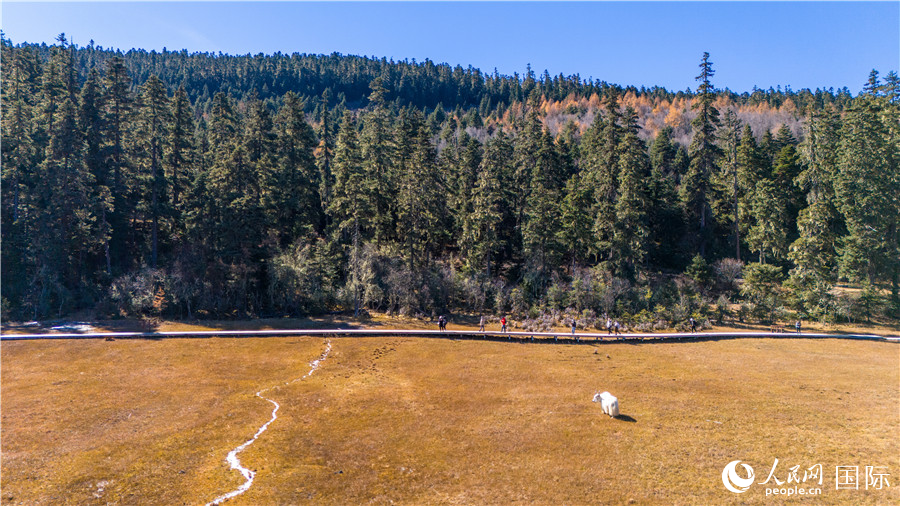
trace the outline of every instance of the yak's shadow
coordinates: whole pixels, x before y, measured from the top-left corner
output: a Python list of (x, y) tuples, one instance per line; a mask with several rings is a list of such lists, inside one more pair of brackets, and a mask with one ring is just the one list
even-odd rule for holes
[(628, 415), (622, 414), (618, 415), (620, 416), (614, 417), (618, 420), (635, 423), (638, 421), (636, 419)]

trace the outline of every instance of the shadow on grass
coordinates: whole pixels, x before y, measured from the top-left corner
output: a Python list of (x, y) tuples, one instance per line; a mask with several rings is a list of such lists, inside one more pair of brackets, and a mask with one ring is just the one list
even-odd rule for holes
[(618, 421), (619, 420), (627, 422), (636, 423), (637, 421), (636, 419), (628, 415), (620, 414), (619, 416), (615, 417)]

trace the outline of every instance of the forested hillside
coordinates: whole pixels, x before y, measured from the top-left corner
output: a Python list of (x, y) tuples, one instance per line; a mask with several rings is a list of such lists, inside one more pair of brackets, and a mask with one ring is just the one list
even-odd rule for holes
[[(756, 90), (741, 94), (714, 88), (714, 69), (707, 53), (701, 57), (696, 90), (637, 89), (571, 76), (487, 74), (473, 68), (338, 55), (230, 55), (178, 52), (115, 51), (70, 45), (61, 35), (56, 46), (2, 44), (2, 318), (49, 318), (85, 310), (100, 316), (164, 315), (178, 317), (280, 315), (367, 309), (429, 315), (436, 311), (489, 312), (534, 316), (570, 308), (589, 322), (604, 314), (651, 326), (675, 325), (689, 316), (773, 320), (792, 310), (805, 317), (829, 320), (898, 314), (900, 265), (900, 81), (893, 70), (881, 78), (874, 69), (857, 97), (846, 90)], [(840, 281), (862, 284), (861, 296), (848, 298), (831, 290)]]

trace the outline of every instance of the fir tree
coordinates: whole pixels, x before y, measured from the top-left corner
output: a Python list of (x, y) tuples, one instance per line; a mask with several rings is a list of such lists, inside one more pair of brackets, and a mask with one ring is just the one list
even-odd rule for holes
[(274, 151), (275, 165), (268, 191), (269, 206), (274, 216), (274, 226), (282, 246), (286, 246), (301, 236), (304, 231), (312, 231), (325, 232), (320, 227), (323, 221), (321, 216), (320, 171), (316, 164), (314, 153), (316, 142), (314, 131), (307, 121), (303, 109), (303, 103), (292, 91), (284, 95), (284, 102), (274, 121), (275, 143)]
[(621, 114), (618, 103), (618, 91), (614, 88), (610, 88), (607, 98), (606, 113), (598, 144), (599, 151), (598, 166), (592, 168), (592, 174), (591, 179), (595, 189), (594, 206), (594, 214), (595, 220), (593, 226), (596, 248), (602, 260), (609, 260), (613, 246), (616, 224), (616, 202), (618, 190), (618, 181), (620, 142), (622, 134), (622, 128), (620, 124)]
[(523, 247), (526, 263), (526, 268), (534, 277), (538, 291), (535, 295), (542, 293), (552, 268), (558, 264), (563, 249), (557, 240), (560, 229), (560, 204), (565, 179), (554, 144), (548, 130), (544, 129), (530, 178), (532, 186), (528, 194), (525, 210), (525, 220), (522, 232)]
[(738, 165), (738, 149), (742, 139), (740, 128), (741, 123), (733, 109), (728, 109), (725, 114), (722, 130), (720, 134), (723, 145), (724, 160), (723, 169), (720, 173), (722, 186), (730, 189), (735, 250), (735, 257), (739, 262), (741, 258), (740, 251), (740, 202), (742, 194)]
[(504, 186), (505, 175), (510, 172), (513, 149), (505, 133), (501, 132), (485, 144), (483, 157), (479, 166), (477, 179), (473, 189), (472, 206), (473, 212), (464, 232), (470, 245), (467, 262), (476, 270), (484, 266), (486, 278), (491, 279), (493, 263), (503, 245), (505, 238), (501, 225), (505, 214), (504, 210), (507, 196)]
[(710, 177), (716, 172), (722, 153), (715, 141), (716, 132), (719, 124), (719, 114), (713, 103), (715, 99), (715, 92), (710, 80), (714, 74), (708, 53), (704, 53), (700, 64), (701, 72), (697, 79), (700, 83), (693, 109), (697, 111), (697, 117), (692, 121), (693, 137), (690, 147), (690, 168), (683, 178), (680, 193), (689, 223), (695, 226), (695, 240), (701, 256), (706, 256), (707, 246), (711, 238), (711, 212), (710, 203), (713, 190)]
[(144, 161), (142, 179), (146, 180), (145, 187), (149, 187), (149, 210), (151, 221), (151, 249), (150, 266), (156, 269), (158, 261), (158, 250), (160, 226), (160, 219), (166, 215), (168, 206), (166, 175), (162, 165), (164, 160), (163, 150), (168, 139), (169, 107), (165, 86), (155, 75), (151, 75), (141, 90), (141, 102), (142, 108), (139, 115), (140, 130), (137, 139), (143, 147)]
[(396, 182), (393, 165), (395, 146), (390, 134), (390, 128), (386, 105), (387, 90), (381, 78), (376, 78), (370, 85), (372, 92), (368, 98), (373, 108), (364, 116), (360, 145), (363, 164), (368, 176), (379, 190), (374, 196), (376, 205), (375, 214), (371, 217), (375, 227), (376, 242), (386, 242), (392, 238), (396, 214), (395, 203), (391, 197), (396, 194)]
[(362, 251), (362, 241), (370, 236), (369, 217), (377, 210), (374, 196), (375, 186), (363, 166), (354, 118), (348, 110), (344, 115), (337, 139), (333, 164), (333, 171), (335, 182), (329, 207), (329, 213), (333, 216), (337, 235), (351, 238), (350, 264), (348, 268), (348, 286), (354, 301), (355, 314), (358, 314), (364, 293), (364, 267)]
[[(848, 233), (843, 239), (840, 258), (841, 273), (851, 279), (857, 280), (864, 279), (871, 283), (892, 278), (900, 259), (897, 242), (898, 204), (897, 196), (900, 192), (900, 179), (896, 171), (897, 146), (889, 142), (888, 130), (878, 115), (884, 103), (876, 94), (868, 93), (858, 98), (846, 116), (842, 126), (838, 162), (838, 172), (835, 179), (837, 194), (841, 202), (840, 210), (845, 219)], [(871, 76), (869, 86), (875, 88), (877, 84)]]
[(619, 193), (615, 208), (616, 212), (616, 226), (612, 246), (610, 260), (616, 274), (633, 280), (637, 268), (643, 264), (647, 257), (649, 233), (647, 218), (649, 205), (646, 184), (650, 172), (649, 161), (644, 143), (639, 138), (635, 111), (628, 107), (623, 117), (623, 135), (619, 149), (618, 189)]
[(184, 87), (182, 85), (176, 92), (171, 104), (171, 127), (169, 132), (167, 162), (167, 176), (171, 186), (172, 198), (172, 204), (176, 223), (181, 222), (179, 218), (183, 212), (182, 195), (188, 187), (194, 158), (194, 146), (192, 136), (194, 129), (192, 108)]

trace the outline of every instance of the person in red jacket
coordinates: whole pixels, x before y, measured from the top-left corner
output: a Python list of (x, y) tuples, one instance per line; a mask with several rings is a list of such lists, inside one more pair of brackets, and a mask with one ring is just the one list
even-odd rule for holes
[(507, 321), (505, 317), (506, 316), (503, 316), (500, 321), (501, 325), (501, 333), (505, 333), (507, 329)]

